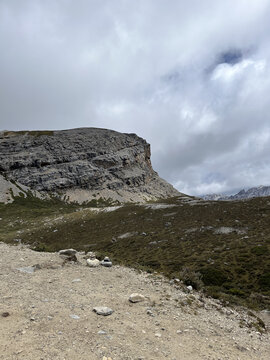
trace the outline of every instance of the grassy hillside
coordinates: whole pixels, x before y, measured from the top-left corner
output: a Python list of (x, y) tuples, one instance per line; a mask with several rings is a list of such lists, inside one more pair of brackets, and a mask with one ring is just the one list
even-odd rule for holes
[(270, 304), (270, 198), (258, 198), (244, 201), (224, 202), (189, 201), (181, 197), (162, 201), (172, 207), (157, 209), (150, 206), (126, 205), (112, 212), (95, 213), (89, 209), (56, 201), (41, 201), (33, 198), (18, 199), (12, 204), (0, 206), (0, 240), (13, 243), (20, 239), (38, 250), (55, 251), (72, 246), (78, 250), (93, 250), (101, 255), (109, 254), (115, 262), (152, 271), (161, 272), (172, 278), (179, 278), (197, 288), (203, 287), (210, 295), (232, 303), (243, 304), (256, 308), (269, 308)]

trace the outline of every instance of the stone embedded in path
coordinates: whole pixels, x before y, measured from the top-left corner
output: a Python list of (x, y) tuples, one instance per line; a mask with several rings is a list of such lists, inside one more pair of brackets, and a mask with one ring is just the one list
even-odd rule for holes
[(133, 303), (141, 302), (145, 300), (145, 298), (142, 294), (136, 293), (132, 293), (129, 297), (129, 301)]
[(114, 311), (110, 308), (101, 306), (99, 307), (94, 307), (93, 310), (96, 314), (100, 315), (105, 316), (111, 315), (113, 312)]
[(103, 261), (101, 261), (101, 265), (105, 267), (111, 267), (112, 265), (112, 263), (110, 259), (108, 258), (110, 257), (105, 257)]
[(87, 259), (86, 262), (87, 262), (87, 266), (92, 267), (96, 267), (100, 265), (100, 261), (97, 259)]
[(73, 314), (70, 315), (71, 318), (77, 320), (81, 318), (77, 315)]
[(59, 251), (59, 255), (69, 256), (73, 256), (78, 252), (74, 249), (64, 249)]
[(33, 272), (37, 269), (36, 268), (35, 266), (27, 266), (29, 267), (25, 267), (17, 268), (17, 270), (21, 272), (30, 274), (35, 273)]

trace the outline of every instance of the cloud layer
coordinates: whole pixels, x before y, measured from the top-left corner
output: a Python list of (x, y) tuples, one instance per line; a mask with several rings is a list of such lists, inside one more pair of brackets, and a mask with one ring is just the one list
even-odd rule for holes
[(141, 0), (136, 1), (86, 0), (47, 0), (0, 0), (0, 129), (58, 129), (88, 126), (104, 127), (126, 132), (135, 132), (152, 144), (153, 165), (162, 177), (173, 183), (179, 190), (191, 194), (231, 191), (244, 187), (270, 183), (270, 168), (268, 158), (270, 151), (270, 41), (270, 0), (185, 1)]

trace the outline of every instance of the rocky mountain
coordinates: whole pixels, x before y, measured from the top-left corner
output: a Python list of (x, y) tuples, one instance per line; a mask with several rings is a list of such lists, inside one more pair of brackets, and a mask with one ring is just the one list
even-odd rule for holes
[(59, 195), (67, 201), (81, 203), (100, 198), (123, 202), (135, 201), (139, 202), (178, 195), (180, 193), (164, 180), (159, 177), (152, 167), (150, 157), (150, 145), (143, 139), (134, 134), (125, 134), (110, 130), (94, 128), (80, 128), (71, 130), (55, 131), (4, 131), (0, 133), (0, 190), (1, 194), (0, 201), (12, 201), (14, 195), (20, 194), (24, 196), (30, 191), (40, 197), (44, 196)]
[(205, 200), (237, 200), (258, 197), (270, 196), (270, 186), (260, 186), (256, 187), (253, 187), (247, 190), (243, 189), (236, 194), (232, 195), (212, 194), (203, 195), (202, 198)]

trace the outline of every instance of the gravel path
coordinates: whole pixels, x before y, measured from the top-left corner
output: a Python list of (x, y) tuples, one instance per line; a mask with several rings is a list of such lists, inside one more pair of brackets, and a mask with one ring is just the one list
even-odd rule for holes
[[(171, 284), (160, 276), (155, 276), (118, 266), (110, 268), (99, 267), (91, 269), (85, 266), (85, 260), (80, 256), (80, 264), (73, 263), (62, 266), (63, 261), (58, 254), (42, 253), (34, 252), (24, 246), (9, 246), (0, 242), (1, 257), (0, 262), (0, 360), (12, 360), (22, 359), (29, 360), (104, 360), (108, 359), (117, 360), (145, 360), (168, 359), (172, 360), (221, 359), (256, 359), (265, 360), (270, 358), (270, 344), (268, 332), (263, 334), (248, 325), (257, 320), (242, 311), (225, 308), (217, 301), (205, 298), (196, 292), (190, 294)], [(114, 310), (111, 316), (98, 316), (92, 309), (98, 306), (106, 306)], [(130, 303), (128, 299), (131, 293), (141, 293), (147, 298), (144, 302)], [(39, 264), (33, 273), (21, 272), (18, 268), (31, 266)]]

